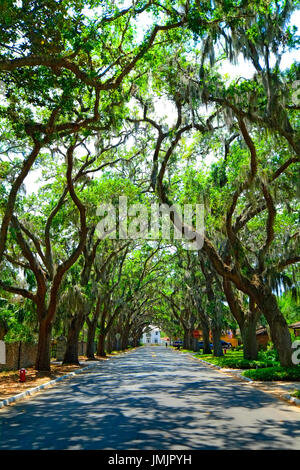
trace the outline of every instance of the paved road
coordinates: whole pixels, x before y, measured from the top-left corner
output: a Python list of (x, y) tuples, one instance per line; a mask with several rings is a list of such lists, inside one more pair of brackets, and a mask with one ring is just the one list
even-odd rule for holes
[(96, 368), (79, 375), (14, 406), (0, 411), (0, 449), (108, 449), (121, 450), (146, 449), (150, 450), (217, 449), (300, 449), (300, 414), (299, 410), (263, 392), (203, 365), (190, 357), (162, 347), (146, 347), (101, 363)]

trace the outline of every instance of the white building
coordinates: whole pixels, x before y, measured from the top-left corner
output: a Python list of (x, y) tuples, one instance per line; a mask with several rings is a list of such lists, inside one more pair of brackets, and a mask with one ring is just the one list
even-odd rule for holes
[(141, 339), (141, 343), (144, 344), (162, 344), (161, 335), (160, 337), (161, 331), (158, 327), (157, 327), (150, 325), (150, 326), (146, 328)]

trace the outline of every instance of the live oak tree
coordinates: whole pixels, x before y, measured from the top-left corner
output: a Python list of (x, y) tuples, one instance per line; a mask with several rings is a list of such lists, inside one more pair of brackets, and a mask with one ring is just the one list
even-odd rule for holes
[[(203, 250), (207, 255), (218, 274), (232, 282), (238, 289), (247, 294), (265, 316), (270, 326), (272, 338), (278, 350), (282, 365), (291, 365), (291, 348), (290, 337), (286, 323), (278, 308), (275, 297), (266, 277), (265, 259), (275, 237), (273, 228), (276, 212), (273, 200), (267, 185), (264, 181), (260, 181), (260, 197), (264, 208), (267, 212), (267, 217), (265, 223), (266, 238), (256, 253), (256, 266), (252, 267), (246, 254), (246, 250), (238, 237), (238, 220), (234, 228), (233, 216), (239, 197), (250, 188), (257, 173), (256, 148), (243, 122), (239, 122), (242, 134), (250, 151), (252, 159), (248, 178), (242, 182), (234, 194), (233, 198), (229, 198), (229, 205), (226, 211), (226, 218), (223, 226), (229, 246), (229, 250), (223, 259), (209, 239), (205, 235)], [(293, 253), (293, 247), (285, 259), (279, 263), (282, 268), (298, 261), (299, 257)], [(166, 195), (166, 191), (162, 180), (159, 181), (158, 193), (162, 202), (170, 202)], [(277, 167), (270, 180), (275, 181), (283, 171), (283, 168), (289, 168), (285, 161), (282, 166)], [(246, 217), (247, 222), (253, 218), (250, 212), (256, 214), (257, 208), (252, 205)], [(164, 173), (165, 158), (161, 167), (160, 176)], [(229, 262), (230, 258), (234, 260), (231, 269)], [(275, 269), (279, 269), (278, 264)]]
[[(121, 9), (113, 3), (103, 6), (103, 2), (83, 2), (79, 0), (58, 3), (54, 0), (40, 1), (24, 1), (17, 5), (11, 0), (7, 0), (1, 5), (0, 78), (4, 101), (0, 110), (3, 128), (6, 124), (21, 142), (19, 153), (22, 157), (17, 175), (7, 192), (0, 233), (0, 260), (4, 253), (7, 234), (18, 192), (20, 188), (43, 148), (60, 136), (71, 135), (80, 131), (87, 132), (93, 129), (100, 131), (115, 124), (118, 118), (112, 109), (119, 106), (126, 98), (119, 93), (123, 82), (134, 70), (136, 65), (155, 44), (156, 37), (184, 25), (185, 13), (180, 13), (151, 2), (133, 3), (129, 8)], [(140, 14), (149, 9), (161, 17), (162, 23), (153, 25), (152, 29), (145, 32), (141, 41), (136, 38), (133, 23)], [(6, 155), (10, 154), (10, 137), (3, 135)], [(125, 92), (129, 96), (130, 83)], [(84, 15), (83, 8), (90, 13)], [(109, 98), (111, 92), (113, 97)]]
[[(192, 347), (191, 332), (201, 326), (209, 349), (208, 329), (213, 331), (215, 354), (220, 354), (218, 340), (227, 311), (224, 307), (225, 299), (241, 331), (246, 359), (258, 356), (254, 329), (262, 316), (266, 319), (282, 365), (291, 366), (291, 337), (275, 294), (280, 288), (295, 289), (298, 283), (299, 247), (299, 104), (297, 86), (300, 76), (297, 62), (284, 71), (280, 60), (286, 51), (294, 51), (299, 40), (289, 20), (298, 2), (245, 1), (138, 1), (125, 7), (114, 2), (72, 0), (59, 2), (53, 0), (13, 2), (5, 0), (0, 7), (0, 86), (3, 97), (0, 108), (0, 162), (1, 227), (0, 232), (1, 288), (8, 301), (17, 302), (20, 295), (35, 306), (39, 325), (39, 342), (36, 368), (50, 370), (49, 347), (53, 321), (69, 335), (65, 362), (78, 362), (76, 347), (83, 324), (88, 325), (89, 339), (88, 356), (93, 357), (92, 345), (97, 335), (99, 355), (115, 347), (126, 347), (131, 337), (136, 342), (143, 329), (155, 319), (168, 326), (170, 332), (184, 332), (186, 346)], [(141, 202), (148, 206), (157, 201), (168, 204), (203, 203), (205, 208), (205, 230), (203, 248), (198, 252), (185, 253), (176, 242), (173, 247), (143, 243), (97, 240), (95, 210), (98, 203), (111, 198), (117, 204), (118, 196), (126, 194), (132, 202)], [(230, 81), (219, 72), (218, 65), (239, 61), (240, 56), (252, 64), (254, 76)], [(26, 197), (24, 183), (31, 170), (39, 170), (46, 185), (35, 199)], [(172, 116), (163, 116), (159, 104), (167, 112), (172, 109)], [(174, 262), (174, 250), (181, 254), (179, 263)], [(206, 169), (205, 162), (213, 157), (217, 160)]]
[[(23, 157), (18, 175), (11, 186), (7, 188), (7, 198), (3, 214), (0, 236), (0, 259), (4, 252), (10, 222), (19, 235), (19, 241), (37, 278), (38, 294), (22, 291), (25, 296), (38, 303), (38, 311), (45, 311), (46, 282), (40, 266), (36, 266), (36, 261), (30, 254), (18, 222), (13, 213), (18, 191), (40, 153), (44, 147), (65, 136), (75, 134), (83, 130), (99, 132), (116, 125), (117, 118), (112, 107), (124, 102), (124, 97), (118, 94), (118, 90), (124, 78), (131, 73), (136, 64), (153, 45), (156, 37), (162, 31), (169, 31), (183, 23), (180, 18), (173, 23), (154, 26), (150, 34), (146, 34), (141, 43), (136, 42), (132, 46), (133, 34), (132, 24), (127, 18), (133, 18), (150, 5), (146, 3), (139, 8), (135, 6), (121, 12), (117, 9), (108, 9), (98, 18), (95, 26), (95, 12), (91, 10), (91, 19), (85, 21), (80, 12), (85, 5), (77, 1), (72, 5), (63, 3), (58, 7), (57, 3), (51, 0), (41, 5), (37, 2), (22, 2), (21, 7), (14, 8), (11, 1), (0, 12), (3, 18), (0, 69), (5, 98), (1, 113), (17, 137), (31, 147), (28, 154)], [(86, 234), (85, 209), (76, 195), (72, 186), (71, 170), (73, 166), (71, 149), (68, 155), (69, 167), (68, 190), (79, 210), (81, 218), (81, 239), (72, 256), (67, 259), (54, 274), (51, 264), (48, 234), (46, 234), (46, 246), (45, 261), (53, 279), (53, 294), (49, 302), (51, 312), (45, 321), (44, 314), (40, 314), (40, 333), (39, 350), (36, 365), (38, 369), (49, 369), (49, 355), (50, 325), (55, 315), (58, 289), (63, 276), (79, 256), (83, 248)], [(9, 159), (10, 151), (9, 146), (4, 150)], [(110, 91), (113, 95), (112, 100), (106, 101)], [(112, 23), (115, 29), (113, 37), (110, 33)], [(111, 38), (107, 40), (103, 41), (105, 36)]]
[[(114, 274), (116, 266), (119, 262), (118, 257), (123, 257), (122, 251), (127, 247), (128, 243), (119, 243), (109, 239), (101, 238), (97, 230), (97, 209), (102, 204), (109, 202), (117, 202), (118, 194), (123, 196), (127, 194), (130, 200), (134, 198), (135, 188), (127, 181), (121, 180), (109, 172), (104, 176), (99, 176), (108, 166), (112, 166), (116, 163), (116, 159), (109, 160), (110, 152), (115, 152), (119, 145), (105, 145), (103, 152), (99, 152), (98, 158), (92, 157), (87, 168), (87, 159), (85, 163), (85, 175), (97, 174), (98, 178), (88, 182), (81, 192), (85, 199), (88, 210), (88, 230), (85, 244), (81, 256), (78, 261), (78, 270), (70, 273), (70, 279), (65, 304), (74, 296), (73, 287), (77, 282), (80, 289), (74, 299), (79, 301), (78, 308), (68, 308), (70, 318), (66, 350), (63, 363), (78, 363), (78, 345), (79, 335), (85, 321), (88, 327), (88, 337), (87, 354), (90, 360), (93, 356), (93, 347), (97, 324), (103, 331), (110, 306), (110, 298), (117, 284), (114, 279), (110, 279), (110, 274)], [(104, 355), (104, 337), (99, 332), (98, 341), (98, 355)], [(119, 156), (118, 161), (129, 161)], [(85, 297), (85, 302), (80, 301), (81, 297)], [(99, 161), (99, 157), (103, 162), (99, 165)], [(109, 327), (105, 327), (108, 332)], [(104, 153), (107, 154), (104, 159)], [(121, 262), (120, 271), (122, 266)]]
[[(75, 142), (70, 144), (66, 151), (66, 187), (61, 191), (61, 195), (52, 208), (46, 207), (46, 217), (34, 215), (31, 221), (29, 213), (25, 214), (25, 221), (16, 215), (12, 215), (10, 237), (11, 247), (5, 259), (14, 266), (30, 271), (32, 276), (32, 282), (25, 288), (6, 282), (1, 281), (1, 288), (7, 291), (24, 297), (30, 300), (35, 304), (39, 323), (39, 335), (38, 350), (35, 367), (39, 370), (50, 370), (50, 343), (52, 326), (58, 303), (59, 290), (65, 274), (78, 259), (83, 249), (87, 235), (86, 214), (86, 208), (76, 193), (73, 181), (73, 156), (76, 146)], [(52, 237), (51, 231), (57, 215), (68, 197), (73, 211), (78, 211), (78, 222), (79, 234), (76, 242), (76, 223), (75, 232), (71, 229), (75, 239), (69, 247), (65, 240), (60, 240), (63, 246), (59, 247), (56, 243), (56, 253), (53, 248), (53, 243), (57, 242), (57, 234)], [(39, 224), (40, 233), (36, 233), (37, 224)], [(35, 230), (32, 228), (36, 225)]]
[(194, 331), (201, 328), (203, 341), (203, 350), (205, 354), (211, 354), (210, 339), (210, 333), (212, 337), (213, 347), (213, 355), (218, 356), (223, 355), (220, 338), (228, 326), (228, 310), (224, 304), (225, 298), (222, 289), (221, 281), (209, 263), (207, 259), (203, 258), (201, 251), (192, 252), (184, 250), (178, 244), (175, 258), (179, 261), (173, 267), (174, 271), (168, 283), (162, 285), (162, 294), (164, 298), (168, 300), (173, 316), (181, 323), (184, 333), (184, 347), (195, 350), (199, 350), (198, 339), (194, 337)]
[[(190, 114), (191, 103), (183, 93), (182, 83), (177, 81), (177, 89), (174, 76), (169, 73), (170, 67), (166, 73), (169, 86), (168, 93), (177, 109), (177, 120), (174, 125), (166, 129), (158, 120), (154, 120), (148, 111), (149, 107), (144, 98), (136, 96), (142, 108), (142, 116), (130, 120), (139, 125), (143, 124), (154, 129), (158, 136), (154, 138), (152, 171), (150, 177), (151, 185), (162, 203), (171, 204), (176, 198), (176, 193), (164, 179), (167, 168), (172, 170), (178, 154), (178, 148), (184, 134), (198, 131), (207, 137), (202, 139), (204, 145), (207, 145), (209, 134), (213, 136), (219, 128), (213, 124), (219, 122), (219, 114), (226, 114), (229, 107), (231, 111), (231, 119), (229, 123), (225, 122), (219, 127), (224, 130), (228, 127), (233, 136), (228, 138), (225, 148), (226, 158), (228, 154), (228, 147), (235, 137), (236, 132), (240, 135), (239, 144), (248, 149), (249, 159), (248, 170), (244, 159), (244, 167), (236, 184), (232, 197), (228, 196), (225, 221), (223, 227), (227, 240), (227, 253), (222, 257), (209, 238), (205, 235), (203, 249), (218, 274), (229, 281), (250, 298), (256, 311), (256, 305), (269, 321), (272, 338), (277, 347), (282, 365), (291, 365), (291, 345), (289, 332), (285, 321), (278, 308), (275, 297), (265, 275), (265, 261), (274, 240), (274, 225), (276, 210), (269, 186), (275, 186), (278, 178), (286, 172), (291, 165), (297, 165), (299, 159), (297, 155), (289, 157), (286, 150), (281, 153), (281, 161), (267, 177), (261, 171), (262, 160), (267, 157), (263, 151), (259, 156), (255, 143), (248, 130), (245, 120), (249, 115), (242, 110), (242, 105), (229, 106), (226, 100), (213, 100), (219, 104), (204, 121), (196, 110)], [(258, 263), (255, 267), (251, 266), (237, 233), (254, 217), (262, 211), (268, 212), (265, 224), (265, 240), (261, 244), (256, 255)], [(285, 131), (285, 124), (273, 128), (274, 120), (266, 126), (276, 132), (284, 147), (283, 138), (297, 153), (297, 138), (295, 130)], [(240, 215), (234, 224), (233, 218), (240, 198), (244, 198), (245, 193), (250, 200), (245, 214)], [(299, 257), (294, 254), (294, 248), (280, 264), (282, 268), (299, 261)], [(219, 92), (227, 93), (226, 87), (216, 74), (210, 85)], [(235, 89), (229, 86), (228, 91), (234, 98), (240, 96), (240, 86)], [(198, 103), (198, 108), (203, 102), (203, 97), (196, 96), (196, 101), (193, 105), (192, 111)], [(255, 119), (255, 134), (261, 125), (260, 118)], [(252, 203), (254, 197), (248, 196), (251, 192), (259, 201), (259, 207)], [(261, 87), (257, 93), (265, 93), (265, 89)], [(182, 72), (178, 63), (178, 73)], [(189, 73), (184, 71), (183, 76)], [(223, 181), (221, 187), (225, 186)]]
[[(137, 342), (137, 334), (141, 329), (141, 324), (147, 324), (151, 323), (151, 316), (149, 313), (154, 303), (160, 300), (156, 294), (154, 286), (164, 275), (164, 269), (165, 267), (160, 255), (161, 251), (164, 251), (164, 246), (157, 242), (146, 242), (131, 245), (131, 250), (127, 252), (127, 256), (124, 262), (122, 273), (115, 295), (115, 300), (119, 309), (119, 315), (114, 321), (115, 327), (114, 332), (120, 335), (120, 348), (123, 349), (128, 342), (130, 337), (135, 337), (135, 342)], [(148, 318), (147, 322), (144, 317)]]

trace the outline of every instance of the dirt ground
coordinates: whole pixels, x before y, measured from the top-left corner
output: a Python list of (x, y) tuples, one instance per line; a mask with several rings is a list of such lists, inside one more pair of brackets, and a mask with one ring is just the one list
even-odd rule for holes
[[(91, 363), (85, 359), (87, 358), (80, 355), (79, 360), (81, 364), (79, 366), (73, 365), (65, 365), (51, 364), (51, 372), (38, 372), (32, 367), (26, 368), (26, 382), (23, 383), (19, 381), (19, 371), (6, 371), (0, 372), (0, 401), (1, 401), (7, 398), (18, 394), (42, 384), (73, 371), (85, 367)], [(97, 360), (106, 360), (106, 358), (96, 357)]]

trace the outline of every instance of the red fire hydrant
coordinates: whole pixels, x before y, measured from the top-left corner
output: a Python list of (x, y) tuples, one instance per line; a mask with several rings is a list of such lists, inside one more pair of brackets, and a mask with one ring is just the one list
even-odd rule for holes
[(23, 367), (21, 370), (20, 368), (19, 374), (20, 382), (25, 382), (26, 380), (26, 371)]

